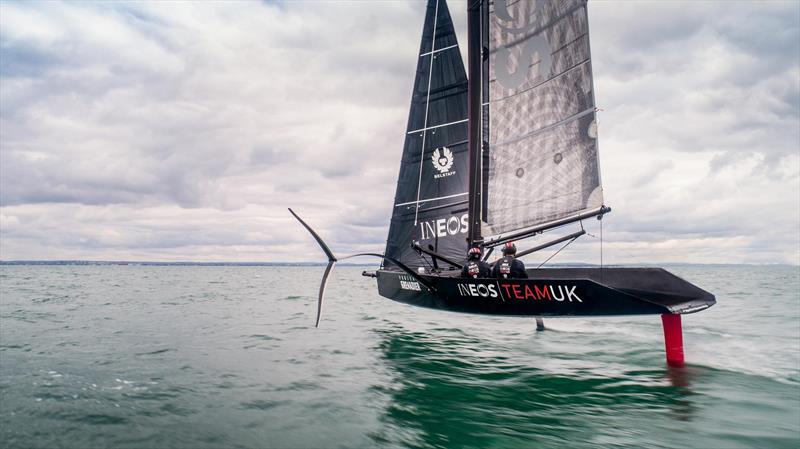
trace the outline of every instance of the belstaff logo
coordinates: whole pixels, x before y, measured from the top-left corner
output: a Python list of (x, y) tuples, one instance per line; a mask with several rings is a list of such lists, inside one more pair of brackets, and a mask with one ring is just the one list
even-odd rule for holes
[(454, 163), (454, 156), (451, 150), (446, 147), (441, 147), (433, 151), (431, 158), (434, 167), (439, 173), (435, 174), (433, 178), (437, 179), (448, 176), (454, 175), (456, 171), (450, 171)]

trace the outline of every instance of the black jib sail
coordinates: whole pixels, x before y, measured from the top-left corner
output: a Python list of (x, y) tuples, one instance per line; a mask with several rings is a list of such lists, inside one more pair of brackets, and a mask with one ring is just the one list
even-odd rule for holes
[[(468, 176), (467, 135), (467, 79), (454, 28), (446, 2), (442, 0), (429, 0), (423, 30), (400, 170), (385, 254), (413, 268), (431, 267), (432, 261), (429, 256), (423, 256), (410, 246), (415, 241), (421, 247), (457, 261), (464, 259), (468, 223), (467, 212), (467, 180)], [(439, 268), (448, 269), (451, 265), (436, 259)], [(393, 266), (391, 262), (385, 261), (386, 268)]]
[(484, 127), (483, 166), (478, 172), (482, 175), (483, 199), (481, 234), (489, 243), (501, 236), (599, 210), (604, 205), (599, 173), (594, 95), (585, 0), (533, 1), (496, 0), (484, 3), (483, 42), (489, 53), (484, 59), (484, 102), (483, 115)]

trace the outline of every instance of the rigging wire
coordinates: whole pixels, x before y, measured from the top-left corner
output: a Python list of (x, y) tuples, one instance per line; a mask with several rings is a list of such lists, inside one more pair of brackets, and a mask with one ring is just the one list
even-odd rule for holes
[(603, 265), (603, 222), (601, 218), (600, 221), (600, 265), (602, 271)]
[[(593, 238), (600, 240), (600, 268), (602, 269), (604, 266), (604, 256), (603, 227), (602, 220), (600, 220), (600, 230), (599, 235), (594, 234), (587, 232), (586, 235)], [(637, 259), (639, 257), (624, 249), (620, 247), (615, 248), (613, 252), (625, 255), (632, 260)]]
[[(426, 101), (420, 157), (417, 192), (415, 208), (414, 225), (416, 227), (418, 223), (419, 199), (420, 199), (421, 183), (424, 160), (425, 143), (427, 132), (430, 95), (433, 65), (435, 58), (434, 54), (432, 52), (430, 56), (428, 81)], [(435, 51), (436, 33), (438, 17), (439, 0), (437, 0), (435, 10), (432, 32), (431, 51)]]
[(564, 249), (578, 238), (579, 237), (575, 237), (570, 240), (557, 251), (549, 257), (539, 265), (538, 264), (537, 269), (540, 268), (558, 254)]
[(427, 271), (430, 273), (434, 272), (435, 268), (432, 262), (433, 262), (433, 258), (431, 256), (431, 261), (429, 261), (424, 256), (423, 258), (423, 253), (419, 250), (418, 249), (416, 250), (421, 260), (428, 266)]
[(603, 252), (603, 224), (602, 215), (599, 220), (600, 222), (600, 268), (601, 282), (605, 281), (604, 280), (604, 275)]

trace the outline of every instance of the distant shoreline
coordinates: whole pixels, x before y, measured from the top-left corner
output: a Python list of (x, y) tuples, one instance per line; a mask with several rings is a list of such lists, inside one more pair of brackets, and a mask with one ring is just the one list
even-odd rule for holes
[[(170, 262), (148, 261), (105, 261), (83, 260), (10, 260), (6, 261), (0, 260), (0, 265), (45, 265), (54, 266), (59, 265), (78, 266), (197, 266), (266, 267), (310, 267), (325, 266), (327, 262), (190, 262), (186, 261)], [(798, 265), (782, 264), (775, 263), (753, 264), (691, 263), (669, 262), (671, 263), (641, 263), (607, 264), (606, 267), (658, 267), (695, 266), (710, 267), (717, 266), (721, 267), (728, 266), (775, 266), (798, 267)], [(560, 267), (601, 267), (597, 264), (579, 263), (554, 263), (546, 265), (551, 268)], [(344, 263), (339, 266), (368, 267), (376, 267), (377, 263)]]
[[(0, 265), (74, 265), (84, 266), (115, 265), (124, 266), (128, 265), (137, 266), (273, 266), (288, 267), (295, 266), (299, 267), (312, 266), (326, 266), (325, 262), (188, 262), (184, 261), (172, 262), (146, 261), (95, 261), (73, 260), (16, 260), (4, 261), (0, 260)], [(337, 265), (344, 266), (376, 266), (375, 262), (371, 264), (346, 263)]]

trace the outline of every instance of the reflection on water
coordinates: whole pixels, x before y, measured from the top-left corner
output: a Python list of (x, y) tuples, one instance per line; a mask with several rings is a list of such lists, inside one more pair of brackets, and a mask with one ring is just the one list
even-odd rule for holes
[(380, 352), (395, 377), (392, 387), (380, 387), (391, 399), (383, 418), (388, 428), (374, 439), (387, 442), (400, 436), (402, 440), (392, 442), (417, 447), (521, 447), (535, 442), (542, 447), (576, 447), (580, 442), (589, 446), (622, 439), (631, 443), (647, 441), (648, 429), (639, 426), (643, 418), (651, 420), (654, 414), (669, 422), (690, 421), (695, 410), (689, 385), (692, 377), (700, 373), (683, 370), (652, 369), (625, 373), (624, 377), (611, 377), (579, 369), (567, 374), (554, 374), (528, 364), (529, 359), (499, 347), (490, 347), (486, 341), (464, 335), (449, 335), (436, 339), (430, 334), (410, 332), (395, 328), (380, 330)]

